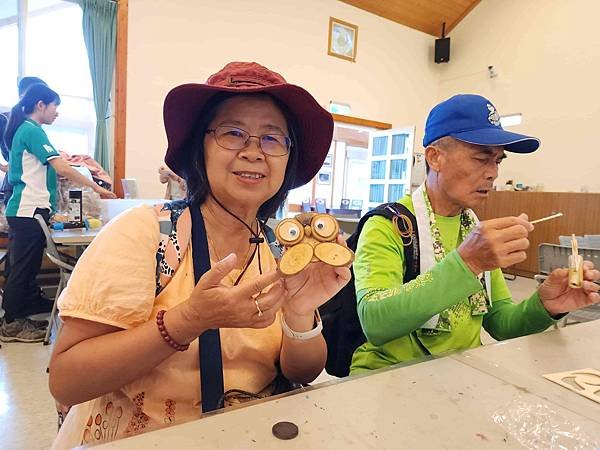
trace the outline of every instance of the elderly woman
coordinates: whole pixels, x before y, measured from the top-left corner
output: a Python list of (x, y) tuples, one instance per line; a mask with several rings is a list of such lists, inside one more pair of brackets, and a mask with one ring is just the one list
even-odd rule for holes
[(230, 63), (203, 84), (188, 84), (174, 88), (165, 99), (164, 118), (168, 142), (166, 164), (188, 182), (187, 202), (158, 209), (143, 205), (126, 212), (108, 224), (82, 256), (58, 304), (65, 323), (50, 364), (50, 390), (59, 403), (73, 406), (57, 437), (55, 448), (111, 440), (201, 417), (202, 413), (243, 399), (271, 395), (282, 377), (298, 383), (311, 382), (323, 369), (327, 352), (316, 310), (350, 280), (350, 269), (314, 263), (295, 276), (282, 279), (262, 231), (262, 224), (284, 200), (289, 190), (309, 182), (320, 168), (330, 146), (333, 125), (331, 116), (302, 88), (287, 83), (280, 75), (254, 63)]

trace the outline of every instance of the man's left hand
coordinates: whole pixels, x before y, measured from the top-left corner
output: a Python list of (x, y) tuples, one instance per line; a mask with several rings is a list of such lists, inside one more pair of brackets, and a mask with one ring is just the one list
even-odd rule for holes
[(570, 288), (568, 282), (568, 269), (557, 269), (553, 271), (539, 288), (538, 293), (543, 305), (551, 316), (569, 312), (600, 302), (599, 285), (593, 282), (600, 280), (600, 271), (594, 269), (593, 263), (589, 261), (585, 261), (583, 265), (584, 273), (584, 280), (581, 288)]

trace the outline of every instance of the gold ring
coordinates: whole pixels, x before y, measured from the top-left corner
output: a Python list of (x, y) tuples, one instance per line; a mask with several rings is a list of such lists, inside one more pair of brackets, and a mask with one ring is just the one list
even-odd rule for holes
[(258, 313), (258, 317), (260, 317), (264, 314), (263, 313), (259, 305), (259, 303), (258, 299), (256, 299), (254, 300)]

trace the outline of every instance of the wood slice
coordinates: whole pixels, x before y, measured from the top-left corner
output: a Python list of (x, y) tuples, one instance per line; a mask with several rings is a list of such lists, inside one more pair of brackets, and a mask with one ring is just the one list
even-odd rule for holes
[(285, 275), (293, 275), (298, 273), (309, 264), (313, 256), (313, 247), (309, 244), (303, 242), (287, 249), (279, 262), (279, 270)]
[(313, 237), (319, 241), (324, 242), (331, 241), (335, 241), (336, 237), (339, 232), (339, 226), (337, 220), (332, 216), (328, 214), (316, 214), (311, 220), (311, 228)]
[(350, 263), (354, 260), (354, 253), (348, 248), (333, 242), (325, 242), (316, 246), (314, 250), (315, 256), (323, 262), (333, 266), (344, 266)]

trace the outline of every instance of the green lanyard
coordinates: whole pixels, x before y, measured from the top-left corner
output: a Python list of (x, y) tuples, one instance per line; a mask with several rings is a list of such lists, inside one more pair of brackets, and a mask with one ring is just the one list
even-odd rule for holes
[[(426, 189), (423, 189), (426, 210), (429, 220), (435, 260), (437, 264), (447, 255), (443, 245), (440, 232)], [(464, 313), (461, 309), (465, 307), (464, 302), (461, 302), (439, 313), (438, 321), (434, 328), (422, 328), (420, 332), (424, 335), (435, 335), (442, 331), (447, 332), (452, 331), (450, 315)], [(491, 301), (488, 297), (485, 282), (484, 275), (482, 274), (478, 277), (483, 289), (468, 297), (468, 301), (470, 308), (470, 314), (473, 316), (485, 315), (491, 305)], [(474, 217), (470, 214), (468, 210), (462, 210), (460, 217), (460, 232), (461, 242), (471, 232), (476, 225)]]

